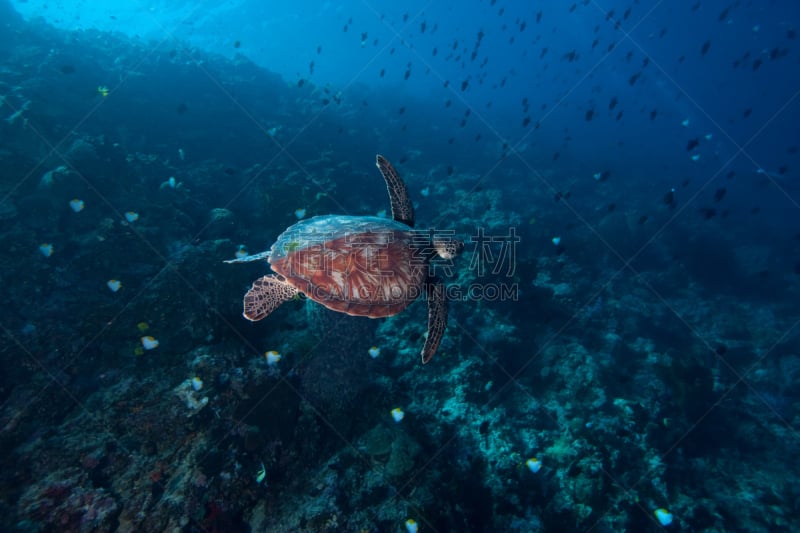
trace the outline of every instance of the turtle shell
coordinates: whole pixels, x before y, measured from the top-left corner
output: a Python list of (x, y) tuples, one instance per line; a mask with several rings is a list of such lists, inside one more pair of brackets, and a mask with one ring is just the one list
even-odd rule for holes
[(349, 216), (332, 215), (314, 217), (294, 224), (280, 235), (270, 251), (269, 261), (273, 270), (311, 299), (333, 310), (356, 316), (385, 317), (399, 313), (420, 295), (427, 273), (427, 265), (413, 242), (414, 232), (408, 225), (389, 219), (369, 216)]

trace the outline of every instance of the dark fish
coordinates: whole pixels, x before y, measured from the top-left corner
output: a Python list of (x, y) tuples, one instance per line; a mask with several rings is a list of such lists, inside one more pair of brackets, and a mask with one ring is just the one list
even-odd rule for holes
[(715, 217), (717, 214), (716, 210), (713, 208), (701, 208), (699, 211), (705, 220), (709, 220)]
[(641, 73), (636, 73), (630, 77), (628, 81), (629, 85), (634, 86), (637, 81)]
[(241, 44), (242, 43), (238, 40), (236, 40), (233, 45), (235, 49), (236, 48), (240, 48)]
[(402, 105), (399, 109), (399, 114), (401, 115), (405, 113), (405, 107), (403, 106)]
[(755, 71), (759, 69), (762, 64), (762, 60), (760, 59), (755, 59), (752, 66), (752, 70)]
[(748, 108), (744, 110), (743, 114), (743, 118), (746, 118), (750, 116), (752, 112), (752, 108)]
[(613, 110), (616, 106), (618, 102), (618, 101), (617, 97), (612, 97), (608, 107), (609, 110)]
[(617, 114), (615, 120), (618, 121), (622, 118), (623, 114), (623, 111), (620, 110)]
[(421, 33), (425, 33), (427, 25), (425, 20), (421, 24)]
[(701, 55), (705, 56), (710, 47), (710, 41), (706, 41), (702, 46), (701, 51)]
[(586, 121), (591, 121), (593, 117), (594, 113), (594, 109), (590, 109), (586, 111), (585, 118)]
[(522, 126), (525, 127), (526, 127), (530, 124), (531, 120), (531, 118), (526, 116), (523, 120), (522, 122)]
[(607, 210), (609, 213), (614, 211), (616, 209), (616, 205), (615, 203), (611, 203), (607, 206)]
[(303, 79), (299, 79), (297, 83), (297, 87), (300, 88), (304, 86), (305, 80)]
[(699, 145), (699, 139), (695, 138), (688, 141), (686, 149), (687, 151), (691, 151)]
[(638, 224), (641, 225), (643, 225), (648, 220), (648, 216), (646, 215), (642, 215), (638, 220)]
[(663, 199), (664, 204), (671, 206), (674, 206), (675, 198), (675, 193), (674, 189), (670, 189), (665, 195)]
[(536, 18), (536, 22), (539, 23), (542, 19), (542, 12), (541, 10), (537, 13)]
[(715, 202), (719, 202), (725, 197), (727, 190), (723, 187), (716, 190), (713, 198)]
[(657, 109), (656, 111), (655, 109), (651, 111), (649, 115), (651, 121), (655, 119), (657, 115)]
[(385, 69), (381, 69), (380, 74), (379, 74), (381, 78), (385, 76)]
[(553, 154), (552, 160), (558, 160), (560, 156), (560, 154), (561, 153), (557, 152)]
[(468, 86), (468, 80), (463, 80), (461, 84), (461, 90), (462, 92), (466, 90)]
[(404, 76), (404, 80), (408, 80), (410, 76), (410, 70), (406, 70)]

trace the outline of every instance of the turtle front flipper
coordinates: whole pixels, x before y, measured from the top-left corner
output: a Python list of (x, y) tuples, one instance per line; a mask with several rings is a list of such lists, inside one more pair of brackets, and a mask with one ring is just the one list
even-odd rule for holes
[(292, 299), (298, 295), (298, 289), (288, 283), (280, 277), (273, 275), (268, 275), (256, 280), (248, 292), (244, 295), (244, 317), (252, 321), (258, 321), (263, 319), (267, 316), (284, 302)]
[(376, 155), (376, 163), (385, 181), (389, 194), (393, 220), (406, 224), (410, 227), (414, 227), (415, 221), (413, 205), (409, 197), (406, 186), (401, 178), (390, 162), (381, 155)]
[(421, 353), (423, 364), (428, 363), (437, 350), (442, 339), (447, 325), (448, 313), (448, 304), (445, 292), (445, 287), (441, 280), (433, 278), (427, 281), (428, 317), (428, 334)]

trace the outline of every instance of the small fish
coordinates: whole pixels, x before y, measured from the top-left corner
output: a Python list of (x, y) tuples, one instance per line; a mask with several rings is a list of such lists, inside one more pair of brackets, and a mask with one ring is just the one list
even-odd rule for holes
[(261, 466), (258, 472), (257, 473), (256, 480), (257, 484), (261, 484), (264, 480), (266, 476), (266, 473), (265, 468), (263, 462), (261, 462)]
[(49, 257), (53, 254), (54, 250), (53, 245), (49, 243), (42, 243), (39, 247), (39, 251), (41, 252), (44, 257)]
[(244, 245), (240, 245), (235, 253), (235, 257), (238, 259), (244, 258), (248, 255), (246, 247)]
[(405, 525), (407, 532), (408, 533), (418, 533), (419, 528), (417, 523), (412, 519), (410, 518), (406, 520)]
[(385, 209), (384, 209), (377, 211), (376, 216), (377, 216), (381, 218), (385, 218), (387, 217), (387, 213)]
[(111, 279), (106, 282), (108, 288), (113, 292), (117, 292), (121, 287), (121, 282), (115, 279)]
[(701, 156), (699, 155), (701, 154), (695, 154), (691, 156), (691, 160), (695, 162), (699, 161)]
[(374, 359), (380, 356), (381, 350), (380, 348), (376, 346), (372, 346), (368, 351), (370, 357)]
[(673, 520), (673, 515), (668, 511), (664, 508), (659, 508), (654, 511), (654, 515), (661, 525), (665, 527), (670, 525)]
[(713, 133), (707, 133), (704, 137), (705, 140), (708, 141), (712, 140), (713, 135), (711, 134)]
[(684, 127), (688, 127), (690, 123), (690, 119), (688, 117), (681, 122), (681, 125)]
[(551, 241), (555, 246), (559, 246), (561, 242), (561, 238), (557, 236), (551, 239)]
[(169, 177), (167, 181), (163, 182), (160, 186), (161, 189), (167, 188), (176, 189), (182, 186), (182, 182), (177, 182), (176, 178), (172, 176), (170, 177)]
[(183, 149), (181, 148), (178, 149), (178, 154), (181, 161), (184, 161), (185, 159), (185, 153)]
[(104, 85), (97, 86), (97, 90), (98, 94), (105, 98), (106, 97), (107, 97), (110, 91), (109, 91), (108, 87)]
[(151, 350), (157, 348), (159, 345), (159, 341), (154, 338), (155, 337), (149, 336), (144, 336), (140, 338), (142, 345), (145, 350)]
[(270, 128), (265, 132), (271, 137), (275, 137), (279, 129), (277, 126), (275, 126)]
[(126, 221), (130, 223), (136, 222), (139, 218), (139, 214), (137, 212), (133, 211), (129, 211), (124, 214)]
[(424, 197), (428, 197), (430, 193), (430, 188), (428, 187), (424, 187), (420, 192), (420, 194)]
[(197, 377), (193, 377), (190, 381), (192, 387), (194, 391), (199, 391), (201, 390), (203, 386), (203, 382), (201, 378)]
[(282, 357), (280, 353), (276, 351), (272, 350), (265, 353), (265, 358), (269, 366), (274, 366), (280, 361)]
[(69, 205), (72, 210), (77, 213), (81, 211), (85, 208), (85, 205), (83, 201), (77, 198), (70, 200)]
[(306, 215), (306, 209), (304, 208), (299, 208), (294, 211), (294, 215), (295, 215), (297, 219), (303, 219)]
[(535, 457), (527, 459), (526, 465), (532, 473), (537, 473), (541, 470), (542, 465), (539, 459)]
[(391, 415), (393, 419), (396, 423), (398, 423), (403, 420), (405, 414), (401, 408), (397, 407), (391, 410)]

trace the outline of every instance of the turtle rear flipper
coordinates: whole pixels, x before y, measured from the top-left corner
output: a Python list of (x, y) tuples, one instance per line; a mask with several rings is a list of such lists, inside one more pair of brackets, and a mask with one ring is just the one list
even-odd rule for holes
[(441, 280), (435, 278), (427, 281), (428, 317), (428, 334), (421, 353), (423, 364), (429, 362), (437, 350), (442, 339), (447, 325), (448, 313), (448, 304), (445, 292), (445, 287)]
[(396, 221), (403, 223), (413, 228), (415, 223), (414, 210), (405, 184), (390, 162), (381, 155), (376, 155), (376, 163), (385, 181), (389, 195), (392, 214), (392, 218)]
[(267, 275), (256, 280), (248, 292), (244, 295), (244, 317), (252, 321), (259, 321), (266, 317), (284, 302), (295, 298), (299, 292), (296, 288), (277, 276), (273, 275)]

